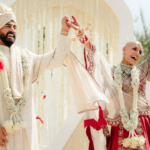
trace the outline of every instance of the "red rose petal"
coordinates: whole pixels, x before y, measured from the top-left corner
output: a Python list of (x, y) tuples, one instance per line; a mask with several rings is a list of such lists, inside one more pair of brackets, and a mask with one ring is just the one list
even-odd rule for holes
[(2, 62), (0, 60), (0, 70), (3, 70), (4, 68), (4, 66)]
[(43, 98), (44, 100), (46, 97), (46, 95), (44, 95)]
[(35, 118), (41, 121), (41, 123), (44, 123), (42, 119), (38, 116)]

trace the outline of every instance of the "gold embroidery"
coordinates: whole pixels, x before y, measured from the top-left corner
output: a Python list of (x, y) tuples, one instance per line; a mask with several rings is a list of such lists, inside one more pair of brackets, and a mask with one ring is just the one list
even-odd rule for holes
[(105, 137), (108, 137), (109, 135), (109, 130), (107, 126), (105, 126), (101, 129), (103, 129), (103, 133)]
[(123, 125), (124, 124), (120, 123), (119, 128), (122, 129), (123, 129)]
[(136, 129), (136, 131), (140, 136), (142, 134), (143, 130), (143, 129), (139, 127), (139, 128)]
[[(118, 133), (119, 137), (118, 138), (118, 146), (119, 144), (118, 150), (134, 150), (130, 148), (126, 148), (122, 147), (122, 142), (123, 138), (122, 138), (124, 131), (123, 125), (121, 121), (121, 117), (119, 116), (118, 118), (114, 119), (105, 118), (108, 124), (108, 125), (115, 126), (119, 126), (119, 130)], [(138, 126), (136, 130), (136, 132), (139, 134), (137, 135), (142, 135), (143, 132), (141, 120), (142, 119), (138, 118)], [(139, 110), (139, 116), (141, 115), (145, 115), (149, 117), (150, 119), (150, 107), (149, 107), (144, 110)], [(138, 147), (137, 150), (146, 150), (146, 146), (144, 145), (145, 146)]]
[(139, 115), (148, 115), (149, 117), (150, 113), (150, 107), (147, 108), (143, 110), (139, 110)]
[(146, 150), (146, 146), (144, 145), (140, 147), (139, 146), (138, 150)]
[(105, 120), (106, 120), (108, 125), (113, 126), (118, 126), (121, 122), (121, 117), (117, 117), (119, 118), (113, 119), (105, 118)]
[(140, 117), (138, 121), (140, 122), (138, 122), (138, 126), (136, 130), (136, 132), (140, 135), (142, 135), (143, 129), (141, 127), (142, 123), (141, 125), (140, 119)]
[(142, 125), (140, 121), (139, 120), (138, 126), (140, 127)]
[(119, 137), (118, 140), (118, 145), (122, 145), (122, 139), (123, 141), (122, 137)]
[(123, 130), (119, 130), (119, 136), (122, 136), (123, 134)]

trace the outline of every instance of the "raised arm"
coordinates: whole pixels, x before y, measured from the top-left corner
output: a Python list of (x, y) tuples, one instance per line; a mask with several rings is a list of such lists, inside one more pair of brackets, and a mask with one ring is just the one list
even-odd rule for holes
[(62, 66), (67, 55), (71, 45), (71, 39), (65, 36), (61, 35), (60, 35), (58, 43), (56, 49), (49, 52), (43, 55), (34, 55), (34, 60), (33, 58), (34, 62), (33, 75), (33, 82), (47, 69), (51, 69), (56, 68)]
[(67, 24), (70, 26), (74, 29), (77, 30), (77, 36), (81, 43), (82, 44), (84, 45), (84, 53), (85, 67), (86, 69), (90, 74), (91, 75), (94, 77), (94, 70), (95, 66), (94, 61), (94, 54), (96, 50), (96, 49), (95, 45), (91, 42), (90, 41), (90, 40), (86, 34), (85, 36), (84, 30), (81, 29), (79, 24), (75, 17), (73, 16), (72, 15), (73, 23), (71, 24)]
[(33, 59), (33, 67), (34, 65), (33, 72), (33, 82), (36, 81), (39, 76), (47, 69), (51, 69), (56, 68), (62, 66), (70, 48), (72, 39), (67, 37), (69, 32), (70, 28), (67, 24), (67, 22), (70, 22), (70, 18), (67, 16), (66, 16), (62, 18), (62, 24), (61, 35), (59, 37), (58, 43), (56, 49), (54, 50), (52, 50), (47, 53), (43, 55), (39, 55), (31, 53), (30, 54)]
[(85, 67), (86, 69), (90, 74), (91, 75), (94, 77), (95, 68), (96, 66), (95, 55), (96, 47), (89, 39), (87, 35), (86, 36), (83, 30), (79, 30), (78, 33), (78, 35), (77, 35), (79, 39), (80, 42), (82, 42), (80, 43), (84, 45), (84, 53)]
[(145, 73), (147, 77), (150, 73), (150, 54), (149, 57), (141, 64), (141, 68)]

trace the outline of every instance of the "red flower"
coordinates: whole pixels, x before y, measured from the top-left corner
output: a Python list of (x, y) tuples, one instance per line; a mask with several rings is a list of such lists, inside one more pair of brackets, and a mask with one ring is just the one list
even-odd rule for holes
[(4, 66), (2, 62), (0, 60), (0, 70), (3, 70), (4, 68)]
[(44, 95), (43, 98), (44, 100), (46, 97), (46, 95)]

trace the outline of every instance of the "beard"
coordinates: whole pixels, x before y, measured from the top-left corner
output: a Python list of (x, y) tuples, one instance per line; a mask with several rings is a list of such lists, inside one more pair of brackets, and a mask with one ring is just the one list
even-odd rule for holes
[[(3, 43), (7, 46), (10, 47), (15, 41), (16, 37), (14, 33), (12, 32), (8, 32), (5, 36), (1, 31), (0, 33), (0, 38)], [(13, 36), (13, 38), (8, 38), (8, 34), (12, 34)]]

